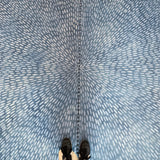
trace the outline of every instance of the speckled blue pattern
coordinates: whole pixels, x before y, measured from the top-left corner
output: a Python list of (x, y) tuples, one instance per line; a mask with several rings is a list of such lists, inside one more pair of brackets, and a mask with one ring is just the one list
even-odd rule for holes
[(159, 160), (160, 118), (159, 110), (160, 106), (160, 0), (82, 0), (82, 11), (79, 12), (80, 0), (10, 0), (6, 1), (2, 0), (0, 3), (0, 160), (54, 160), (58, 159), (58, 153), (61, 141), (65, 136), (70, 137), (73, 145), (73, 151), (76, 151), (77, 139), (77, 78), (79, 57), (78, 53), (79, 43), (79, 13), (81, 13), (81, 33), (80, 98), (80, 114), (79, 142), (84, 138), (88, 138), (91, 148), (91, 160)]

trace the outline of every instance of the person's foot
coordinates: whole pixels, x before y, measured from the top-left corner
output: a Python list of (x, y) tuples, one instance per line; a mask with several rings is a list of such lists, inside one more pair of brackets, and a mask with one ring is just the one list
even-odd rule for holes
[(72, 146), (71, 142), (69, 138), (64, 138), (62, 142), (61, 148), (59, 152), (59, 160), (78, 160), (77, 156), (72, 150)]
[(63, 154), (62, 156), (62, 160), (72, 160), (71, 156), (72, 148), (71, 142), (69, 138), (64, 138), (62, 142), (61, 150)]
[(91, 158), (90, 153), (90, 149), (89, 142), (86, 140), (82, 141), (82, 142), (80, 146), (79, 159), (80, 160), (87, 160)]

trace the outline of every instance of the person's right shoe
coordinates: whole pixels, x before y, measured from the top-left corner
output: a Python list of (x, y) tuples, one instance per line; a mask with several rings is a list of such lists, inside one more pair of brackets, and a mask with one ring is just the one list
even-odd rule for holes
[(82, 141), (82, 142), (80, 146), (79, 156), (79, 160), (87, 160), (91, 158), (90, 153), (90, 146), (88, 141), (86, 140)]

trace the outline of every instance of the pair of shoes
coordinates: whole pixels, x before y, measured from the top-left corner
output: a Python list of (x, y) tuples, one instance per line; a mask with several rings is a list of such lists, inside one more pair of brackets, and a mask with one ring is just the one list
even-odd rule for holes
[[(59, 152), (59, 160), (78, 160), (77, 155), (72, 151), (72, 147), (70, 139), (66, 138), (64, 138), (62, 142), (62, 144), (61, 148)], [(86, 140), (82, 141), (82, 142), (80, 146), (79, 156), (79, 160), (87, 160), (91, 158), (90, 153), (90, 149), (89, 142)]]

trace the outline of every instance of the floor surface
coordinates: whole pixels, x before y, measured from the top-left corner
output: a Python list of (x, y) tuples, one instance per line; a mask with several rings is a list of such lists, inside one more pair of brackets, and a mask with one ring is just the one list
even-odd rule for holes
[[(77, 145), (83, 139), (87, 138), (90, 143), (92, 160), (159, 160), (160, 120), (159, 114), (160, 106), (160, 0), (154, 0), (59, 0), (10, 0), (0, 2), (0, 159), (5, 160), (54, 160), (58, 159), (58, 153), (61, 141), (65, 137), (71, 138), (73, 149), (76, 153)], [(80, 84), (80, 97), (77, 96), (78, 88)]]

